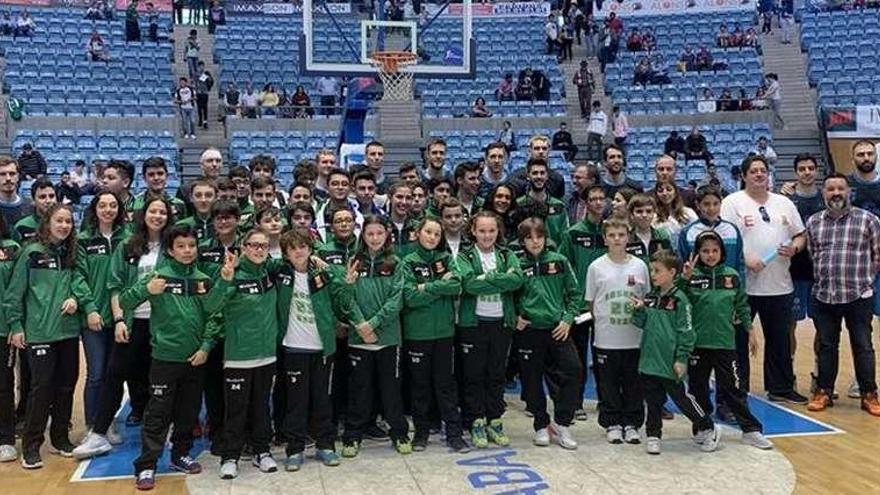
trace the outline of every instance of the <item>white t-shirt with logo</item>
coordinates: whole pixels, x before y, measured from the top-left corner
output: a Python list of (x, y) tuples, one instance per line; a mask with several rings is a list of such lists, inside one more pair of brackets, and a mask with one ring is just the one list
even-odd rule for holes
[(784, 196), (771, 192), (764, 204), (758, 203), (744, 191), (739, 191), (725, 197), (721, 205), (721, 218), (734, 224), (741, 232), (744, 256), (755, 256), (766, 261), (764, 269), (757, 273), (750, 270), (746, 274), (746, 293), (750, 295), (763, 296), (785, 295), (793, 292), (793, 283), (789, 272), (790, 258), (773, 254), (780, 245), (790, 243), (793, 237), (803, 232), (805, 228), (797, 209), (793, 202)]
[[(155, 269), (160, 249), (160, 243), (148, 243), (148, 251), (139, 258), (138, 265), (138, 278), (150, 273)], [(149, 299), (135, 308), (134, 313), (134, 318), (139, 319), (149, 319), (151, 315), (151, 307)]]
[[(491, 318), (503, 318), (503, 307), (500, 293), (494, 294), (485, 294), (477, 296), (476, 309), (476, 314), (478, 317)], [(495, 250), (485, 253), (478, 248), (474, 250), (479, 254), (483, 273), (486, 274), (497, 271), (497, 263)]]
[(623, 349), (636, 349), (640, 347), (641, 339), (641, 330), (632, 323), (632, 309), (631, 296), (642, 298), (650, 291), (650, 279), (647, 265), (637, 257), (628, 254), (625, 263), (615, 263), (607, 255), (603, 255), (589, 266), (586, 281), (585, 300), (591, 302), (595, 328), (595, 347), (608, 350)]
[(282, 342), (285, 347), (298, 349), (319, 351), (323, 350), (323, 344), (320, 338), (311, 301), (307, 274), (295, 272), (294, 281), (288, 317), (288, 323), (285, 335)]

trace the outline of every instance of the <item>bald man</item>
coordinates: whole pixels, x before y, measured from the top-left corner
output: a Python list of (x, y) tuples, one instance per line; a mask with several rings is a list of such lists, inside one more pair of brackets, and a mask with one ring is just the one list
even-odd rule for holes
[[(684, 205), (690, 208), (695, 208), (695, 195), (693, 190), (689, 187), (682, 187), (676, 183), (676, 175), (677, 169), (675, 159), (669, 155), (663, 154), (655, 160), (654, 170), (655, 174), (655, 188), (657, 183), (664, 182), (670, 182), (676, 185), (679, 195), (682, 199)], [(648, 193), (653, 195), (654, 191), (652, 190)]]

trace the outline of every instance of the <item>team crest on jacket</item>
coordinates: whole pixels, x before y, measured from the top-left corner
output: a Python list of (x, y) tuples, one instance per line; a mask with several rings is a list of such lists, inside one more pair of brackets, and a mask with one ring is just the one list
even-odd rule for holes
[(319, 289), (323, 288), (326, 283), (324, 278), (321, 273), (317, 273), (313, 279), (313, 286), (315, 290), (319, 290)]
[(631, 287), (636, 285), (636, 278), (634, 274), (629, 274), (631, 275), (628, 275), (627, 285)]
[(434, 273), (438, 275), (442, 275), (446, 273), (448, 271), (445, 263), (444, 260), (438, 260), (434, 262), (433, 269)]
[(200, 280), (195, 282), (194, 287), (194, 293), (197, 295), (202, 295), (207, 293), (208, 291), (207, 285), (206, 281)]
[(558, 273), (558, 269), (557, 264), (556, 262), (549, 262), (547, 265), (547, 274), (552, 275)]
[(735, 282), (734, 277), (730, 275), (727, 275), (723, 277), (723, 287), (726, 289), (731, 289), (735, 287)]

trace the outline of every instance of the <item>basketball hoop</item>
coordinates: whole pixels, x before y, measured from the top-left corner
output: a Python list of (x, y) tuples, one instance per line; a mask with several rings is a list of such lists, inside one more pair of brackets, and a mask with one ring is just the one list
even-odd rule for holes
[(384, 94), (383, 99), (390, 101), (411, 101), (413, 97), (413, 74), (406, 71), (400, 72), (401, 68), (417, 63), (418, 59), (417, 55), (408, 51), (379, 51), (372, 53), (369, 57), (369, 62), (378, 69), (378, 73), (383, 85)]

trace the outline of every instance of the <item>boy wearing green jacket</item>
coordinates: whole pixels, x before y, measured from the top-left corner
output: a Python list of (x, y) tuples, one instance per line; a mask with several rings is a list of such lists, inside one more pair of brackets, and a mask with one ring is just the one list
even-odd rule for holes
[(653, 254), (662, 249), (672, 252), (671, 240), (665, 230), (658, 230), (651, 227), (656, 213), (656, 203), (653, 197), (643, 194), (637, 194), (630, 199), (627, 206), (632, 224), (632, 229), (626, 249), (628, 253), (638, 257), (648, 264)]
[(215, 282), (207, 275), (195, 268), (198, 255), (196, 234), (192, 228), (185, 226), (172, 226), (165, 232), (163, 242), (166, 257), (159, 262), (154, 272), (141, 277), (136, 284), (123, 290), (119, 296), (119, 302), (124, 311), (130, 311), (149, 299), (151, 306), (150, 320), (152, 353), (150, 376), (151, 395), (145, 411), (141, 442), (141, 454), (134, 462), (138, 490), (152, 489), (155, 483), (156, 464), (163, 451), (170, 424), (174, 422), (170, 468), (190, 475), (201, 472), (201, 465), (188, 455), (193, 443), (192, 430), (196, 423), (200, 407), (205, 371), (204, 365), (214, 344), (214, 336), (206, 325), (209, 316), (222, 308), (233, 275), (236, 258), (232, 253), (227, 254), (219, 279)]
[(194, 180), (190, 187), (190, 200), (192, 207), (192, 214), (189, 216), (178, 221), (178, 224), (194, 227), (199, 243), (214, 236), (213, 235), (212, 207), (216, 200), (217, 192), (215, 183), (205, 177), (201, 177)]
[[(10, 462), (17, 459), (15, 432), (14, 366), (15, 352), (15, 348), (3, 344), (0, 348), (0, 462)], [(0, 242), (0, 294), (5, 294), (12, 271), (19, 246), (14, 240), (3, 238)], [(0, 299), (0, 341), (6, 342), (9, 334), (9, 328), (4, 304)], [(1, 215), (0, 218), (0, 234), (5, 236), (6, 226)]]
[(646, 453), (657, 455), (661, 452), (662, 418), (662, 408), (668, 396), (692, 423), (696, 432), (695, 437), (703, 452), (711, 452), (717, 449), (722, 431), (713, 421), (709, 412), (705, 411), (685, 389), (682, 379), (687, 372), (687, 363), (696, 338), (691, 323), (691, 307), (686, 295), (674, 284), (681, 263), (670, 251), (661, 251), (651, 257), (651, 277), (654, 288), (644, 299), (632, 296), (633, 324), (642, 329), (641, 349), (638, 368), (647, 407), (646, 430)]
[(14, 226), (12, 230), (12, 236), (15, 241), (22, 245), (24, 245), (35, 240), (37, 235), (37, 231), (42, 217), (46, 215), (48, 211), (57, 201), (54, 186), (51, 181), (45, 178), (39, 178), (31, 185), (31, 196), (34, 207), (33, 213), (20, 219)]
[[(576, 350), (569, 334), (572, 323), (581, 309), (581, 298), (571, 265), (563, 255), (547, 250), (545, 245), (547, 236), (543, 221), (537, 218), (523, 220), (518, 229), (518, 236), (526, 252), (520, 263), (523, 276), (523, 286), (516, 298), (517, 321), (516, 330), (521, 333), (518, 342), (518, 349), (524, 398), (529, 412), (534, 415), (534, 444), (541, 447), (549, 446), (551, 439), (567, 450), (577, 449), (577, 443), (569, 429), (579, 400), (577, 395), (580, 365)], [(554, 422), (548, 414), (544, 387), (544, 376), (552, 371), (557, 390), (554, 400)]]

